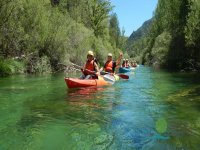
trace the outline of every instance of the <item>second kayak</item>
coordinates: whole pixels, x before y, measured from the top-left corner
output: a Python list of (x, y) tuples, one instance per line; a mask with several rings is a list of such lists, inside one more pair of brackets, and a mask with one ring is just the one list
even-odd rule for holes
[(129, 66), (128, 68), (125, 67), (120, 67), (119, 69), (119, 73), (126, 73), (131, 71)]

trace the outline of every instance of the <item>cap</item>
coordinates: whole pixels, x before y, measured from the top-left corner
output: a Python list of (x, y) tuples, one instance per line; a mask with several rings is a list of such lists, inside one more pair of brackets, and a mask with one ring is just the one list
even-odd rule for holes
[(107, 55), (112, 57), (112, 54), (111, 53), (107, 53), (109, 54)]
[(89, 55), (94, 56), (94, 55), (93, 51), (88, 51), (87, 55)]

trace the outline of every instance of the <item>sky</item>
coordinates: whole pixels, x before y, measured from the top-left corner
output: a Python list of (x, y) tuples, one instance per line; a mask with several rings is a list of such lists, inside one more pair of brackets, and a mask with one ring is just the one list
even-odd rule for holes
[(158, 0), (110, 0), (111, 4), (115, 6), (113, 10), (113, 12), (117, 13), (118, 18), (121, 30), (123, 26), (124, 30), (125, 28), (125, 34), (126, 36), (130, 36), (132, 32), (137, 30), (144, 22), (152, 17), (157, 4)]

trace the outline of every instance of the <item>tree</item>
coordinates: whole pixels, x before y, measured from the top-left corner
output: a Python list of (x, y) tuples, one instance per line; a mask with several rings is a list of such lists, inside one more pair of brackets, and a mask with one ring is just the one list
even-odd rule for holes
[(107, 26), (107, 24), (105, 22), (108, 17), (109, 17), (109, 13), (112, 9), (112, 7), (110, 1), (106, 0), (91, 0), (86, 2), (86, 11), (88, 15), (88, 22), (86, 24), (88, 27), (93, 29), (96, 37), (103, 36), (104, 32), (104, 30)]
[(13, 4), (13, 0), (2, 1), (2, 0), (0, 2), (0, 15), (1, 13), (0, 18), (0, 28), (1, 28), (3, 24), (7, 22), (9, 19), (9, 18), (11, 15), (15, 7)]
[(109, 26), (109, 30), (110, 40), (111, 44), (115, 47), (119, 47), (120, 33), (119, 23), (118, 21), (117, 14), (115, 13), (111, 15), (110, 18), (109, 23), (110, 21)]
[[(147, 47), (145, 54), (147, 56), (143, 57), (149, 60), (145, 60), (152, 63), (154, 60), (153, 61), (154, 56), (152, 55), (158, 55), (160, 54), (156, 54), (154, 46), (158, 40), (156, 40), (158, 36), (162, 44), (163, 41), (163, 46), (167, 41), (168, 45), (168, 50), (165, 50), (165, 61), (162, 61), (162, 66), (163, 64), (166, 66), (171, 69), (180, 69), (182, 65), (190, 56), (189, 52), (186, 47), (185, 44), (184, 29), (186, 25), (187, 19), (186, 21), (186, 17), (189, 11), (188, 6), (189, 5), (188, 0), (175, 0), (169, 1), (163, 0), (159, 0), (158, 3), (156, 10), (153, 17), (153, 21), (152, 25), (150, 29), (150, 37), (146, 47)], [(163, 37), (165, 36), (159, 36), (166, 32), (171, 37), (171, 41), (169, 42), (164, 38)]]
[(122, 49), (120, 50), (125, 51), (126, 43), (126, 42), (128, 39), (129, 38), (125, 36), (125, 30), (123, 26), (120, 36), (119, 41), (119, 47), (118, 45), (119, 49)]

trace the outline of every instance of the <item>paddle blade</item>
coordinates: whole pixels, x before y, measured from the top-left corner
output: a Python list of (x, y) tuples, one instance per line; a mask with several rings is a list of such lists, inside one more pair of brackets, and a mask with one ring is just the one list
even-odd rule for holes
[(117, 75), (123, 79), (129, 79), (129, 76), (124, 74), (119, 74)]
[(104, 80), (110, 83), (110, 84), (114, 84), (115, 80), (114, 76), (107, 74), (103, 76)]

